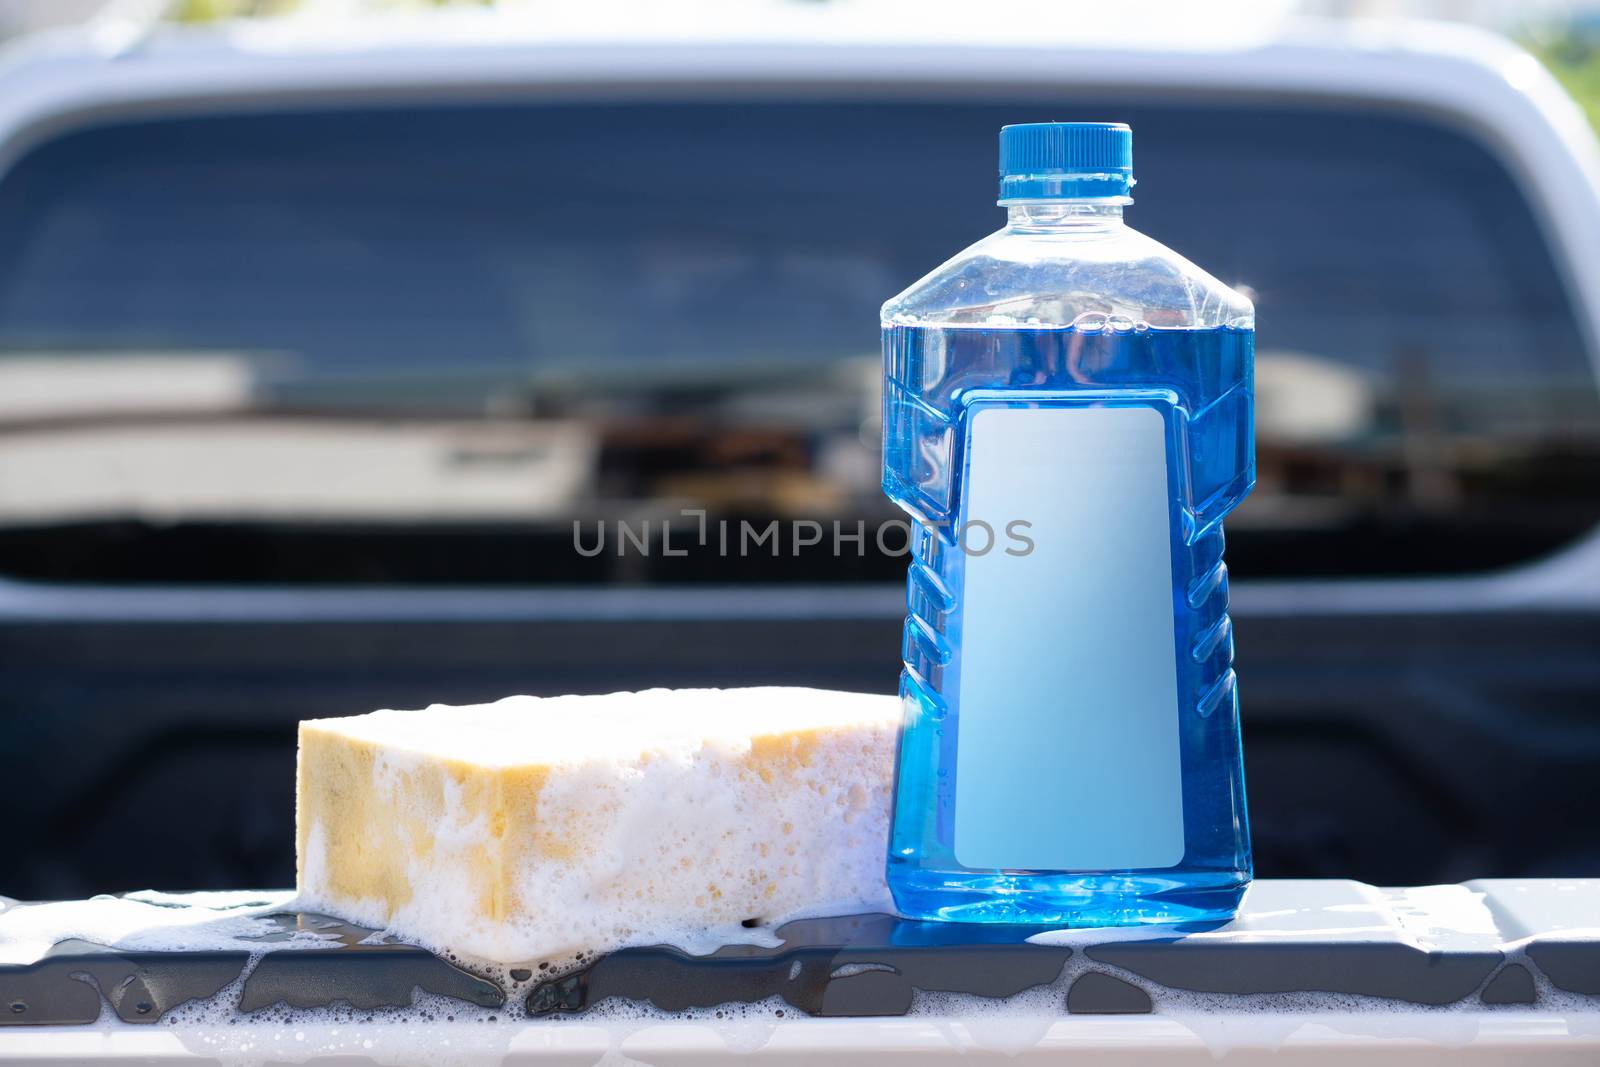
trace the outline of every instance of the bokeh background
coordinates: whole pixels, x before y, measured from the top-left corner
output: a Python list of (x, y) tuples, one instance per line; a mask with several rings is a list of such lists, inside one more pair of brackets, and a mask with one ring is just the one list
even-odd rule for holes
[[(1254, 295), (1258, 309), (1259, 487), (1227, 525), (1258, 874), (1413, 883), (1498, 875), (1600, 875), (1600, 845), (1580, 822), (1600, 801), (1600, 569), (1575, 565), (1600, 524), (1600, 402), (1593, 304), (1552, 232), (1543, 181), (1593, 202), (1574, 172), (1530, 176), (1474, 116), (1477, 88), (1452, 112), (1298, 84), (1221, 92), (1210, 84), (1088, 87), (960, 77), (758, 86), (696, 77), (696, 40), (795, 39), (825, 67), (839, 51), (893, 42), (895, 20), (1001, 20), (1062, 47), (1253, 49), (1317, 37), (1326, 62), (1357, 62), (1404, 17), (1436, 20), (1403, 32), (1423, 52), (1494, 51), (1477, 30), (1514, 38), (1600, 120), (1600, 5), (1476, 2), (1207, 4), (1204, 43), (1154, 40), (1192, 5), (1139, 4), (1120, 17), (1122, 39), (1075, 40), (1073, 6), (834, 2), (635, 4), (0, 0), (0, 414), (0, 893), (33, 899), (139, 888), (218, 888), (291, 883), (293, 730), (299, 718), (532, 693), (771, 682), (893, 690), (905, 559), (878, 549), (869, 531), (895, 514), (879, 491), (878, 303), (1002, 221), (992, 199), (994, 130), (1004, 122), (1111, 117), (1134, 125), (1140, 186), (1130, 222)], [(735, 523), (801, 519), (869, 530), (862, 552), (820, 546), (738, 558), (696, 548), (689, 509)], [(461, 82), (483, 50), (527, 48), (530, 86), (554, 35), (581, 42), (586, 72), (537, 90)], [(574, 552), (574, 525), (622, 521), (671, 535), (686, 556)], [(184, 91), (77, 100), (74, 79), (101, 62)], [(618, 75), (643, 43), (680, 60), (652, 84)], [(293, 89), (295, 63), (332, 53), (353, 75)], [(360, 90), (361, 69), (412, 64), (385, 92)], [(1596, 146), (1586, 131), (1568, 146), (1593, 175)], [(240, 93), (239, 58), (271, 72)], [(960, 34), (939, 46), (962, 66)]]

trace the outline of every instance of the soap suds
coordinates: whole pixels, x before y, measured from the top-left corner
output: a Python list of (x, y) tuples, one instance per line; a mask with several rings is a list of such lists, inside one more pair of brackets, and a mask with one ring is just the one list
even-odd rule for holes
[[(104, 895), (80, 901), (12, 905), (0, 913), (0, 965), (25, 965), (38, 961), (58, 942), (76, 939), (116, 949), (160, 951), (259, 951), (259, 938), (279, 933), (281, 929), (265, 917), (288, 910), (295, 896), (289, 892), (208, 892), (177, 894), (146, 891), (119, 897)], [(305, 938), (293, 939), (304, 945)]]
[[(670, 944), (700, 954), (733, 943), (773, 944), (761, 927), (803, 917), (890, 910), (883, 874), (900, 703), (895, 697), (772, 688), (737, 690), (659, 690), (594, 697), (512, 698), (488, 705), (392, 711), (301, 725), (301, 903), (463, 958), (520, 964), (644, 944)], [(350, 823), (350, 790), (361, 794), (366, 823)], [(335, 790), (317, 776), (351, 775)], [(383, 865), (373, 863), (371, 850), (384, 850)]]
[[(895, 1049), (919, 1035), (937, 1034), (936, 1051), (1016, 1055), (1042, 1045), (1061, 1052), (1110, 1026), (1127, 1040), (1163, 1040), (1174, 1034), (1219, 1057), (1235, 1048), (1279, 1047), (1329, 1034), (1381, 1042), (1461, 1047), (1515, 1033), (1561, 1034), (1591, 1042), (1600, 1035), (1600, 1007), (1593, 998), (1558, 990), (1533, 967), (1538, 1006), (1485, 1006), (1473, 994), (1446, 1006), (1426, 1006), (1367, 996), (1313, 992), (1244, 995), (1199, 993), (1165, 988), (1075, 951), (1054, 981), (999, 1000), (970, 994), (917, 991), (907, 1018), (831, 1019), (811, 1046), (786, 1041), (784, 1048), (838, 1048), (842, 1033), (875, 1047), (893, 1033)], [(521, 1052), (555, 1052), (585, 1063), (630, 1063), (706, 1043), (738, 1053), (766, 1049), (784, 1025), (809, 1018), (779, 997), (672, 1012), (614, 996), (575, 1016), (526, 1017), (522, 1000), (550, 971), (505, 967), (485, 973), (509, 993), (504, 1007), (487, 1008), (415, 989), (408, 1006), (361, 1010), (339, 1000), (324, 1008), (294, 1009), (280, 1003), (242, 1014), (237, 1008), (249, 973), (264, 954), (284, 944), (231, 941), (227, 947), (252, 949), (246, 971), (216, 995), (172, 1008), (155, 1025), (122, 1022), (104, 1005), (98, 1022), (87, 1027), (39, 1027), (37, 1034), (135, 1035), (160, 1030), (189, 1052), (241, 1067), (349, 1056), (376, 1063), (494, 1064)], [(188, 904), (182, 896), (157, 895), (164, 903), (134, 902), (160, 912), (158, 924), (138, 932), (148, 947), (178, 950), (191, 946), (208, 923), (194, 920), (200, 913), (261, 921), (254, 907), (273, 907), (264, 894), (208, 895), (208, 907)], [(1089, 970), (1111, 974), (1150, 992), (1155, 1015), (1134, 1017), (1065, 1016), (1066, 991)], [(1073, 931), (1098, 944), (1145, 932), (1135, 929)], [(884, 965), (842, 965), (845, 977)], [(1529, 962), (1513, 947), (1508, 962)], [(11, 908), (5, 915), (49, 906)]]

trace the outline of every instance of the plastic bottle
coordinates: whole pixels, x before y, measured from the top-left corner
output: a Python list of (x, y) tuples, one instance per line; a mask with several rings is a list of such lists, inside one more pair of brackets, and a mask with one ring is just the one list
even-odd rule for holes
[(1000, 135), (1000, 199), (1007, 226), (963, 251), (883, 306), (885, 490), (914, 521), (901, 692), (906, 706), (887, 873), (900, 912), (928, 919), (1109, 925), (1227, 919), (1252, 876), (1221, 522), (1253, 486), (1252, 363), (1254, 319), (1250, 301), (1122, 220), (1132, 179), (1131, 131), (1118, 123), (1052, 123), (1004, 127)]

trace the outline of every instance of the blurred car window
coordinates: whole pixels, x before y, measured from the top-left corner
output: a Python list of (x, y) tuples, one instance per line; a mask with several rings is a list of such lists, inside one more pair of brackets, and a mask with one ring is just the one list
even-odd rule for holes
[[(0, 574), (37, 579), (112, 582), (597, 583), (902, 580), (905, 561), (876, 545), (872, 529), (895, 515), (879, 494), (877, 305), (951, 251), (998, 227), (990, 144), (1001, 123), (1085, 116), (1125, 119), (1139, 132), (1139, 185), (1129, 222), (1251, 291), (1258, 305), (1259, 489), (1229, 523), (1231, 567), (1239, 577), (1459, 573), (1511, 565), (1559, 548), (1600, 521), (1600, 396), (1563, 279), (1521, 189), (1473, 137), (1424, 117), (1344, 106), (1109, 99), (710, 101), (662, 97), (651, 102), (447, 104), (122, 121), (67, 133), (32, 149), (0, 181)], [(800, 518), (868, 533), (836, 559), (831, 541), (721, 559), (690, 508), (733, 523)], [(581, 553), (604, 520), (653, 525), (654, 550)], [(660, 552), (661, 528), (675, 518), (673, 556)]]

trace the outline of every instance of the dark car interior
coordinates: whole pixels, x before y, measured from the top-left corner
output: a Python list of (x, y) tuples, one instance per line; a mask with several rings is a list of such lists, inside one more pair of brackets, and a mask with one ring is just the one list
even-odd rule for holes
[[(878, 304), (1000, 223), (989, 149), (1001, 123), (1110, 116), (1140, 131), (1131, 222), (1252, 295), (1258, 311), (1258, 488), (1226, 526), (1233, 581), (1306, 583), (1292, 612), (1236, 612), (1235, 631), (1257, 876), (1338, 877), (1405, 885), (1493, 876), (1600, 876), (1600, 841), (1547, 815), (1600, 809), (1600, 613), (1568, 607), (1495, 610), (1322, 601), (1318, 583), (1504, 574), (1567, 550), (1600, 523), (1600, 389), (1567, 279), (1521, 184), (1473, 132), (1433, 115), (1332, 101), (993, 92), (981, 95), (652, 94), (647, 98), (345, 102), (97, 120), (40, 140), (0, 176), (0, 581), (0, 806), (10, 813), (0, 892), (34, 900), (142, 888), (250, 888), (293, 884), (294, 725), (302, 718), (539, 694), (693, 685), (789, 684), (893, 692), (897, 680), (905, 558), (900, 538), (873, 535), (897, 514), (879, 490)], [(864, 535), (836, 555), (831, 537), (721, 554), (715, 531), (797, 520)], [(221, 593), (227, 610), (183, 609), (184, 594)], [(647, 548), (619, 551), (621, 524)]]

